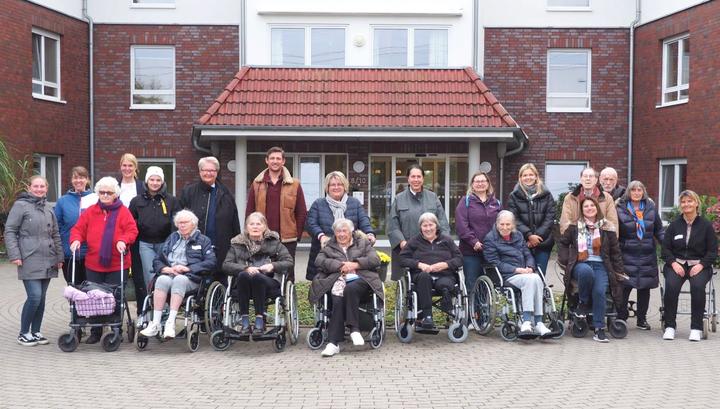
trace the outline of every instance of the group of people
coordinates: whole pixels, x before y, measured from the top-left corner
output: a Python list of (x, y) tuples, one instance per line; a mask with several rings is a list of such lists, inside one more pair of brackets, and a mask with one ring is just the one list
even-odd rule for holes
[[(42, 176), (33, 176), (11, 210), (4, 233), (9, 259), (16, 264), (28, 296), (22, 311), (18, 343), (29, 346), (49, 343), (40, 331), (48, 285), (61, 268), (68, 284), (86, 280), (117, 285), (131, 273), (140, 306), (148, 288), (153, 288), (153, 319), (141, 333), (153, 337), (160, 331), (164, 307), (169, 304), (168, 323), (174, 321), (186, 292), (196, 289), (205, 274), (222, 283), (233, 274), (234, 291), (241, 307), (241, 333), (263, 334), (265, 330), (265, 299), (278, 295), (283, 274), (294, 281), (295, 249), (304, 231), (312, 238), (306, 277), (312, 281), (308, 297), (313, 304), (329, 293), (333, 308), (329, 326), (329, 342), (322, 356), (337, 355), (347, 329), (354, 345), (364, 344), (358, 318), (359, 303), (375, 293), (384, 303), (375, 232), (361, 203), (349, 194), (349, 182), (341, 171), (330, 172), (324, 179), (325, 194), (307, 209), (301, 185), (286, 167), (283, 149), (273, 146), (264, 157), (267, 167), (251, 183), (242, 231), (233, 194), (219, 180), (220, 163), (215, 157), (204, 157), (198, 163), (200, 180), (185, 186), (177, 199), (167, 191), (163, 169), (150, 165), (142, 179), (138, 178), (138, 160), (130, 153), (120, 159), (120, 177), (102, 177), (91, 190), (89, 171), (79, 166), (72, 169), (72, 188), (52, 207), (46, 200), (48, 183)], [(519, 288), (522, 294), (522, 333), (549, 334), (543, 320), (543, 282), (537, 272), (546, 270), (552, 250), (557, 243), (559, 264), (564, 270), (565, 288), (576, 316), (591, 315), (595, 341), (606, 342), (604, 318), (608, 288), (620, 319), (628, 319), (628, 298), (633, 288), (637, 291), (637, 328), (650, 330), (647, 318), (650, 289), (659, 286), (656, 246), (661, 244), (666, 284), (664, 340), (675, 338), (677, 298), (684, 280), (690, 280), (692, 296), (691, 340), (701, 339), (705, 290), (717, 252), (717, 241), (711, 225), (699, 213), (700, 200), (692, 190), (680, 194), (681, 215), (664, 230), (657, 208), (640, 181), (631, 181), (626, 189), (617, 185), (617, 173), (609, 167), (599, 174), (592, 168), (583, 169), (578, 186), (564, 197), (558, 232), (554, 234), (556, 202), (533, 164), (525, 164), (519, 170), (518, 181), (503, 208), (486, 173), (478, 172), (471, 176), (467, 194), (458, 202), (455, 215), (459, 246), (454, 243), (445, 210), (435, 193), (424, 187), (424, 170), (416, 164), (407, 169), (408, 187), (393, 200), (386, 228), (392, 251), (392, 280), (398, 280), (407, 268), (416, 288), (418, 300), (417, 326), (433, 329), (432, 290), (442, 296), (441, 309), (451, 310), (450, 292), (457, 284), (457, 271), (462, 267), (469, 290), (488, 264), (496, 266), (505, 281)], [(95, 327), (85, 343), (98, 343), (102, 329)], [(175, 325), (166, 325), (162, 337), (174, 338)], [(249, 316), (252, 298), (255, 316)]]

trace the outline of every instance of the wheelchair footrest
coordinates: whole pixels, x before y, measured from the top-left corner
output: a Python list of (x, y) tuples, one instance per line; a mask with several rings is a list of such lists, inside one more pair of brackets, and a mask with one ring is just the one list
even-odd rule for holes
[(539, 334), (533, 333), (518, 333), (518, 338), (521, 339), (526, 340), (530, 340), (535, 339), (539, 337)]
[(418, 327), (415, 330), (415, 332), (422, 334), (430, 334), (435, 335), (439, 333), (440, 332), (439, 329), (435, 328), (430, 329), (426, 328)]

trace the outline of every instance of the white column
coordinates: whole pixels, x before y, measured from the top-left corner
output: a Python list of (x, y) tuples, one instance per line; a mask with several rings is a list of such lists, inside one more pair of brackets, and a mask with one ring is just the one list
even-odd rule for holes
[(244, 226), (244, 218), (246, 206), (248, 186), (247, 185), (247, 140), (245, 136), (238, 136), (235, 141), (235, 199), (241, 226)]
[(480, 156), (480, 140), (475, 138), (468, 141), (468, 180), (474, 173), (478, 171), (481, 163)]

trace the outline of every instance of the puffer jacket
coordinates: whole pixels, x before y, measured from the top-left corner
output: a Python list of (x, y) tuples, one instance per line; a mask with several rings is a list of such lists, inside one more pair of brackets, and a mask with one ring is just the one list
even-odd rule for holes
[[(606, 222), (601, 228), (601, 256), (604, 266), (607, 271), (610, 291), (614, 302), (617, 308), (624, 307), (622, 302), (623, 298), (623, 287), (620, 277), (624, 272), (624, 267), (621, 253), (619, 248), (617, 236), (613, 226)], [(577, 290), (577, 283), (572, 277), (572, 270), (577, 263), (578, 251), (578, 231), (577, 224), (571, 224), (560, 237), (558, 244), (558, 263), (565, 271), (563, 279), (565, 288), (565, 293), (569, 296), (575, 297)]]
[(293, 259), (286, 247), (281, 242), (278, 233), (270, 230), (266, 230), (259, 251), (255, 253), (251, 253), (249, 246), (249, 239), (244, 233), (236, 236), (230, 242), (230, 248), (224, 261), (222, 267), (222, 271), (228, 275), (234, 275), (246, 270), (250, 266), (252, 266), (253, 259), (263, 258), (267, 258), (273, 266), (272, 276), (277, 282), (282, 282), (282, 275), (288, 272), (293, 266)]
[[(324, 197), (315, 200), (308, 212), (305, 226), (305, 230), (309, 233), (312, 239), (306, 274), (306, 279), (311, 281), (317, 272), (317, 268), (315, 265), (315, 260), (320, 250), (321, 246), (319, 235), (324, 234), (329, 237), (333, 236), (332, 226), (335, 220), (331, 208)], [(366, 234), (375, 234), (370, 221), (360, 201), (352, 196), (348, 196), (346, 204), (345, 218), (353, 222), (355, 229), (361, 231)]]
[[(187, 241), (186, 250), (187, 266), (190, 270), (186, 274), (191, 281), (198, 283), (202, 280), (202, 276), (212, 272), (216, 264), (216, 257), (210, 239), (202, 234), (196, 229), (190, 236)], [(153, 268), (155, 272), (160, 272), (162, 268), (171, 266), (168, 257), (172, 249), (181, 238), (180, 234), (176, 231), (171, 234), (164, 243), (160, 252), (156, 257), (153, 263)]]
[(662, 243), (664, 235), (662, 222), (653, 201), (649, 199), (645, 200), (643, 219), (645, 227), (645, 232), (642, 239), (637, 238), (635, 218), (627, 208), (627, 201), (621, 198), (617, 202), (617, 210), (619, 222), (619, 244), (626, 273), (630, 278), (622, 284), (629, 287), (640, 289), (656, 288), (659, 283), (656, 243)]
[(4, 236), (7, 253), (9, 260), (22, 260), (22, 265), (17, 267), (18, 279), (25, 280), (45, 279), (57, 277), (58, 273), (57, 265), (65, 259), (56, 218), (51, 205), (46, 202), (45, 198), (39, 198), (27, 192), (22, 192), (9, 212), (5, 227)]
[[(55, 205), (54, 210), (57, 220), (65, 257), (70, 259), (72, 256), (69, 246), (70, 231), (77, 222), (82, 212), (91, 206), (97, 203), (98, 197), (93, 191), (89, 190), (79, 193), (72, 189), (59, 198)], [(84, 259), (87, 251), (87, 245), (83, 244), (80, 249), (78, 255), (79, 259)]]
[(148, 190), (137, 196), (132, 199), (129, 206), (130, 211), (136, 221), (138, 230), (138, 240), (149, 243), (160, 243), (164, 242), (175, 228), (173, 221), (175, 214), (182, 209), (179, 200), (165, 191), (165, 183), (157, 194), (151, 195)]
[(496, 266), (500, 272), (504, 281), (517, 274), (514, 269), (528, 267), (535, 268), (535, 261), (522, 235), (518, 230), (511, 233), (509, 242), (502, 238), (496, 228), (493, 228), (487, 235), (483, 243), (484, 247), (484, 257), (487, 262)]
[(482, 254), (482, 250), (478, 253), (474, 249), (475, 244), (482, 241), (487, 234), (494, 226), (497, 216), (501, 209), (501, 203), (493, 196), (489, 196), (485, 202), (482, 202), (479, 197), (473, 194), (469, 194), (460, 199), (455, 211), (456, 223), (456, 230), (460, 240), (459, 245), (459, 249), (463, 255), (471, 256)]
[(539, 250), (549, 251), (554, 247), (553, 229), (556, 203), (550, 192), (546, 189), (536, 195), (533, 199), (529, 199), (526, 194), (521, 188), (518, 183), (508, 197), (507, 208), (515, 215), (516, 221), (516, 227), (526, 241), (530, 235), (539, 235), (543, 240), (536, 248)]
[(368, 283), (375, 294), (384, 301), (383, 285), (376, 270), (380, 265), (380, 260), (375, 250), (361, 232), (355, 231), (352, 244), (347, 249), (347, 253), (343, 250), (334, 237), (328, 241), (327, 245), (321, 250), (316, 259), (318, 271), (311, 284), (308, 296), (310, 303), (314, 304), (318, 302), (324, 294), (328, 293), (341, 275), (340, 270), (343, 262), (350, 261), (357, 262), (360, 267), (356, 272), (361, 279)]

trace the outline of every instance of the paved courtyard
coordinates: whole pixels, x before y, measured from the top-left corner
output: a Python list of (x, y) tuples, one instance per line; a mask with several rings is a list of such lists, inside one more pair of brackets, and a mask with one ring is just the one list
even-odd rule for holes
[[(299, 408), (428, 408), (505, 408), (590, 408), (601, 407), (628, 408), (718, 408), (718, 379), (720, 375), (720, 334), (711, 334), (709, 340), (698, 343), (687, 342), (689, 319), (680, 318), (678, 339), (672, 342), (662, 341), (657, 306), (659, 291), (653, 292), (650, 319), (653, 331), (636, 330), (632, 318), (628, 338), (598, 345), (589, 336), (578, 340), (567, 335), (561, 340), (507, 343), (496, 333), (485, 338), (473, 333), (464, 344), (451, 344), (443, 331), (437, 336), (416, 336), (410, 345), (400, 344), (390, 329), (386, 343), (378, 350), (349, 346), (334, 358), (324, 359), (304, 344), (305, 329), (301, 329), (301, 343), (276, 354), (270, 343), (235, 343), (225, 352), (214, 351), (204, 336), (198, 353), (186, 353), (183, 341), (150, 344), (147, 350), (139, 353), (132, 344), (125, 343), (114, 353), (105, 353), (99, 345), (80, 345), (76, 353), (62, 353), (56, 346), (57, 337), (68, 329), (67, 303), (61, 296), (64, 280), (55, 278), (50, 286), (43, 332), (52, 342), (48, 346), (22, 347), (16, 343), (20, 310), (26, 296), (11, 264), (0, 264), (0, 352), (0, 408), (95, 408), (99, 407), (208, 408), (250, 407)], [(557, 276), (551, 271), (550, 277), (557, 282)]]

